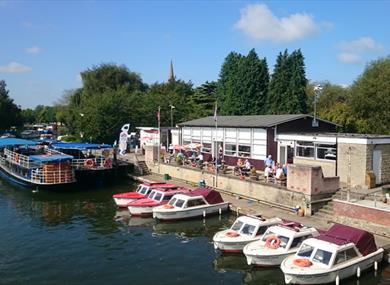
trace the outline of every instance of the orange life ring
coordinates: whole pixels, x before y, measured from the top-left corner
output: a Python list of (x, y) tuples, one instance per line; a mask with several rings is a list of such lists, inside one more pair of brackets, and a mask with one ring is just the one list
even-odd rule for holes
[(230, 231), (225, 234), (225, 235), (229, 237), (236, 237), (240, 236), (240, 234), (234, 231)]
[(18, 163), (19, 163), (19, 155), (17, 152), (14, 157), (15, 162)]
[(266, 239), (265, 247), (266, 246), (268, 248), (275, 249), (279, 248), (281, 241), (276, 235), (272, 235), (270, 236)]
[(95, 165), (95, 164), (94, 160), (90, 159), (86, 159), (88, 160), (85, 160), (84, 165), (85, 167), (90, 168), (94, 167)]
[(106, 168), (110, 168), (112, 166), (112, 162), (110, 158), (106, 158), (105, 160), (104, 158), (103, 166)]
[(163, 207), (166, 209), (172, 209), (175, 207), (169, 204), (165, 204)]
[(298, 258), (300, 259), (295, 259), (293, 260), (293, 264), (301, 267), (308, 267), (312, 265), (312, 263), (309, 259), (305, 258)]

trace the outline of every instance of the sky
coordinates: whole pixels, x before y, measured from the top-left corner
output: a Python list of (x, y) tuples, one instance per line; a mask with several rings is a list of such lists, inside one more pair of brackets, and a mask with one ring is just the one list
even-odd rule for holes
[(390, 1), (293, 1), (166, 1), (22, 1), (0, 0), (0, 80), (5, 80), (12, 99), (23, 108), (33, 108), (37, 105), (52, 105), (59, 101), (65, 91), (81, 87), (80, 72), (103, 63), (113, 63), (127, 66), (129, 70), (139, 73), (144, 82), (149, 84), (166, 81), (169, 73), (169, 64), (172, 59), (176, 78), (192, 82), (196, 87), (207, 81), (217, 80), (224, 58), (232, 51), (246, 55), (253, 47), (261, 58), (265, 57), (271, 73), (278, 53), (287, 50), (301, 49), (305, 59), (307, 77), (311, 82), (327, 81), (345, 86), (352, 84), (362, 73), (369, 62), (389, 55), (390, 47), (389, 29), (390, 25)]

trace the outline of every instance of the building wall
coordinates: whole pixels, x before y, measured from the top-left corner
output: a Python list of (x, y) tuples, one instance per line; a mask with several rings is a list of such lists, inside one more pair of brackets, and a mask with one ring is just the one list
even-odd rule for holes
[(310, 133), (317, 132), (319, 133), (324, 132), (336, 132), (336, 125), (329, 123), (321, 121), (318, 121), (319, 124), (318, 127), (313, 127), (312, 124), (312, 119), (311, 117), (307, 117), (305, 118), (304, 118), (288, 122), (278, 125), (277, 128), (278, 133), (295, 133), (312, 132)]
[(322, 170), (323, 173), (325, 177), (331, 177), (336, 176), (336, 163), (335, 161), (317, 160), (300, 157), (295, 156), (294, 159), (294, 164), (298, 164), (316, 166), (321, 166)]
[(370, 155), (368, 155), (367, 160), (367, 164), (371, 171), (372, 166), (372, 162), (373, 152), (374, 148), (378, 150), (381, 150), (381, 156), (382, 154), (381, 161), (381, 184), (385, 184), (390, 183), (390, 144), (384, 144), (380, 145), (369, 145)]
[[(350, 176), (351, 182), (351, 187), (361, 186), (365, 186), (365, 179), (367, 170), (371, 170), (371, 163), (369, 163), (373, 153), (368, 151), (367, 145), (363, 144), (338, 143), (337, 151), (337, 155), (338, 175), (340, 178), (340, 182), (348, 184), (348, 176)], [(350, 158), (351, 166), (349, 171), (349, 156)]]

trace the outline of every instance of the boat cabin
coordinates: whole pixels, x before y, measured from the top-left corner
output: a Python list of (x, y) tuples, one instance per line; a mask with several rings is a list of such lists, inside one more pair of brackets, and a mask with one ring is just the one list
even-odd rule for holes
[(241, 235), (253, 237), (261, 235), (263, 235), (266, 231), (270, 225), (270, 223), (265, 222), (266, 220), (260, 217), (252, 216), (239, 216), (233, 224), (229, 230), (234, 231)]
[(185, 208), (192, 208), (200, 206), (218, 204), (224, 202), (219, 192), (210, 189), (202, 188), (198, 188), (190, 193), (186, 194), (176, 195), (170, 200), (168, 204), (175, 207), (184, 209)]

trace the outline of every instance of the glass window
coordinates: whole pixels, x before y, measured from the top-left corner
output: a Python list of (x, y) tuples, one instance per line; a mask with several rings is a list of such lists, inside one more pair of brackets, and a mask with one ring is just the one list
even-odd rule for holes
[(182, 208), (183, 205), (185, 201), (180, 199), (178, 199), (175, 205), (177, 207)]
[(312, 158), (316, 157), (314, 155), (314, 146), (312, 142), (297, 142), (296, 152), (296, 156), (303, 157)]
[(337, 156), (336, 146), (334, 145), (317, 145), (317, 156), (315, 156), (319, 159), (336, 160)]
[(255, 229), (255, 226), (249, 224), (245, 224), (241, 231), (242, 234), (252, 236), (253, 233)]
[(297, 254), (298, 256), (305, 257), (310, 257), (314, 249), (315, 248), (307, 244), (302, 244), (302, 245)]
[(302, 242), (306, 237), (297, 237), (293, 239), (291, 246), (291, 248), (299, 247), (300, 246)]
[(238, 148), (238, 152), (239, 152), (238, 154), (239, 156), (250, 157), (251, 153), (251, 147), (247, 145), (239, 145)]
[(262, 239), (264, 241), (266, 241), (269, 236), (274, 235), (275, 235), (275, 233), (271, 231), (267, 230), (263, 236)]
[(332, 255), (332, 253), (328, 251), (320, 249), (317, 249), (317, 250), (313, 258), (313, 262), (314, 261), (328, 265), (331, 257)]
[(187, 145), (191, 143), (191, 141), (187, 140), (183, 140), (183, 145)]
[(225, 155), (229, 155), (236, 156), (237, 152), (237, 148), (236, 145), (230, 144), (225, 144)]
[(164, 201), (169, 201), (172, 196), (173, 195), (164, 195), (163, 198)]
[(231, 229), (235, 231), (239, 231), (241, 228), (243, 224), (244, 223), (240, 221), (237, 221), (232, 225)]
[(285, 236), (278, 235), (277, 237), (279, 238), (281, 242), (280, 243), (280, 247), (282, 248), (286, 248), (287, 245), (289, 241), (289, 238)]
[(212, 144), (210, 143), (203, 143), (202, 152), (209, 153), (211, 153)]
[(264, 232), (269, 228), (266, 226), (263, 226), (259, 227), (259, 228), (256, 234), (257, 236), (260, 235), (264, 234)]
[(147, 194), (149, 188), (147, 187), (142, 187), (139, 192), (141, 194), (145, 194), (143, 195)]
[(336, 264), (338, 264), (349, 260), (354, 258), (358, 256), (354, 248), (349, 248), (349, 249), (338, 252), (336, 256), (335, 263)]
[(175, 203), (177, 199), (176, 198), (172, 198), (172, 200), (171, 198), (168, 204), (172, 205), (172, 207)]
[(141, 192), (141, 190), (144, 188), (140, 185), (139, 185), (136, 190), (136, 192), (142, 193)]
[(202, 200), (204, 199), (197, 199), (193, 200), (189, 200), (187, 203), (187, 207), (193, 207), (201, 205), (203, 205), (206, 203)]
[(157, 201), (161, 201), (161, 200), (163, 196), (163, 194), (159, 192), (156, 192), (155, 196), (154, 196), (153, 200)]
[(154, 190), (148, 195), (148, 198), (153, 199), (153, 198), (156, 193)]

